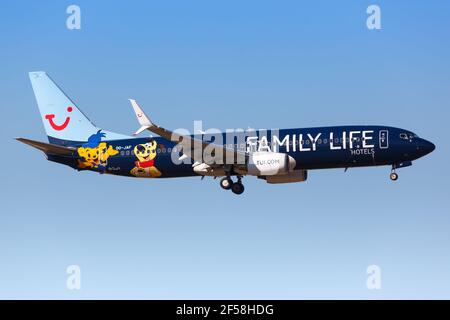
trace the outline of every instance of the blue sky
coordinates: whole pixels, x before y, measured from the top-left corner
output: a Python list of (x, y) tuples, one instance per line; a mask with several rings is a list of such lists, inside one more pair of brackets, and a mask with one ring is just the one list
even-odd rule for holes
[[(450, 298), (450, 223), (448, 200), (450, 174), (446, 167), (450, 156), (447, 136), (450, 94), (450, 3), (446, 1), (170, 1), (131, 1), (120, 4), (107, 1), (16, 1), (3, 4), (0, 14), (2, 76), (0, 80), (2, 155), (1, 159), (0, 298), (130, 298), (167, 299), (262, 298), (266, 299), (341, 298), (381, 299), (386, 298)], [(207, 128), (285, 128), (352, 124), (381, 124), (407, 128), (436, 143), (436, 151), (399, 172), (398, 182), (389, 181), (389, 167), (312, 171), (306, 184), (269, 185), (252, 177), (245, 178), (246, 192), (240, 198), (219, 188), (218, 180), (196, 178), (157, 180), (123, 178), (77, 171), (45, 161), (44, 155), (12, 139), (17, 136), (46, 140), (27, 72), (45, 69), (99, 127), (128, 134), (138, 127), (126, 98), (135, 97), (155, 121), (169, 128), (192, 128), (193, 120), (202, 120)], [(373, 3), (381, 7), (382, 30), (366, 29), (366, 8)], [(382, 290), (366, 289), (366, 267), (373, 264), (381, 267)], [(74, 3), (81, 7), (81, 30), (66, 29), (66, 7)], [(81, 266), (81, 291), (66, 289), (66, 268), (70, 265)]]

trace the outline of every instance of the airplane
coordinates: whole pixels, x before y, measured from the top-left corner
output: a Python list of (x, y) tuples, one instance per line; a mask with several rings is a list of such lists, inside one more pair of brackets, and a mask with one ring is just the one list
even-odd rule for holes
[[(95, 126), (75, 104), (45, 72), (29, 72), (29, 76), (48, 139), (48, 143), (22, 138), (15, 139), (44, 152), (48, 160), (69, 166), (79, 171), (86, 170), (102, 173), (132, 177), (155, 178), (190, 177), (195, 176), (221, 178), (219, 186), (238, 195), (244, 193), (243, 176), (255, 176), (271, 184), (301, 182), (306, 181), (310, 170), (334, 168), (345, 168), (380, 166), (391, 166), (390, 179), (394, 181), (398, 179), (396, 169), (410, 166), (413, 161), (430, 153), (436, 148), (434, 144), (420, 137), (411, 131), (389, 126), (359, 125), (286, 129), (257, 130), (251, 129), (232, 132), (210, 132), (200, 130), (200, 134), (190, 134), (186, 129), (184, 133), (179, 130), (171, 131), (155, 124), (150, 119), (134, 99), (129, 99), (140, 126), (133, 136), (106, 131)], [(135, 137), (145, 131), (159, 136)]]

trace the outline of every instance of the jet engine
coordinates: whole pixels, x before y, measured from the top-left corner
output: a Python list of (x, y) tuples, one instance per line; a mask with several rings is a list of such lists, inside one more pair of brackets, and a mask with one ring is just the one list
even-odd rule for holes
[(257, 152), (250, 154), (249, 159), (247, 166), (247, 172), (249, 175), (260, 176), (265, 176), (284, 175), (294, 170), (296, 163), (295, 159), (288, 155), (284, 153), (268, 152)]

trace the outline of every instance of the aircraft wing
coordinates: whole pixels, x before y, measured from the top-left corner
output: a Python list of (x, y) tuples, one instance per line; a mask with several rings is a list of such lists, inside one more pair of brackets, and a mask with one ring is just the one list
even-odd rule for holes
[(133, 108), (139, 123), (141, 126), (133, 135), (137, 135), (146, 130), (148, 130), (166, 139), (182, 145), (184, 155), (196, 161), (195, 156), (195, 152), (200, 146), (202, 151), (208, 147), (216, 150), (221, 148), (223, 152), (222, 155), (224, 159), (215, 159), (217, 164), (222, 164), (245, 163), (248, 158), (248, 153), (240, 150), (230, 149), (222, 145), (218, 145), (211, 142), (207, 142), (193, 137), (189, 135), (181, 135), (154, 124), (134, 99), (129, 99)]
[(72, 147), (67, 147), (46, 143), (37, 141), (20, 137), (15, 139), (21, 142), (31, 146), (44, 152), (44, 153), (60, 155), (71, 155), (75, 153), (76, 153), (76, 149)]

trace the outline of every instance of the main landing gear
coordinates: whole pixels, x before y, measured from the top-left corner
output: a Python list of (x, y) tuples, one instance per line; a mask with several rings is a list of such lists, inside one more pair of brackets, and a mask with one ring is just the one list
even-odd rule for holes
[(390, 175), (390, 179), (393, 181), (396, 181), (398, 179), (398, 175), (395, 171), (395, 169), (396, 169), (394, 165), (393, 164)]
[(242, 177), (240, 176), (236, 177), (238, 178), (237, 182), (233, 182), (231, 178), (229, 177), (222, 178), (220, 182), (220, 186), (224, 189), (226, 190), (230, 190), (230, 188), (232, 192), (238, 195), (243, 193), (245, 189), (244, 186), (241, 181)]
[(220, 180), (220, 185), (223, 189), (228, 190), (232, 188), (233, 182), (230, 177), (226, 177)]

